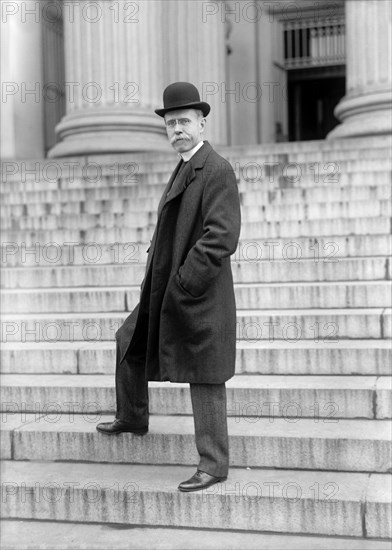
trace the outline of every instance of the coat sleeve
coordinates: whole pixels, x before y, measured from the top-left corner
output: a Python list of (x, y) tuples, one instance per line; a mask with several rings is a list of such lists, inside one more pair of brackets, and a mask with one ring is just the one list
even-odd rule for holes
[(240, 202), (235, 174), (230, 164), (222, 158), (220, 163), (211, 171), (210, 166), (206, 177), (204, 170), (203, 175), (206, 179), (201, 204), (203, 229), (202, 235), (190, 250), (179, 272), (180, 283), (189, 293), (195, 296), (201, 295), (207, 288), (211, 282), (219, 273), (223, 260), (234, 253), (238, 245), (241, 223)]

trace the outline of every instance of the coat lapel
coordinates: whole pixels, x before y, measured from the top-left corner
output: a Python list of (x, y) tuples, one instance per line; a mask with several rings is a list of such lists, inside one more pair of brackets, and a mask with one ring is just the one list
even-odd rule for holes
[(161, 198), (158, 206), (157, 217), (159, 218), (161, 212), (166, 200), (167, 194), (171, 187), (173, 183), (173, 182), (177, 175), (179, 170), (183, 163), (182, 159), (181, 159), (176, 166), (170, 178), (168, 183), (165, 188)]
[(184, 168), (182, 172), (173, 184), (174, 181), (183, 163), (182, 160), (178, 163), (164, 191), (158, 206), (157, 217), (157, 224), (152, 238), (148, 256), (146, 272), (150, 266), (152, 257), (154, 253), (157, 229), (160, 216), (164, 206), (184, 191), (195, 178), (197, 169), (203, 168), (207, 158), (212, 149), (212, 148), (208, 141), (204, 141), (204, 145), (200, 148), (187, 164)]
[[(175, 181), (171, 190), (169, 184), (165, 191), (166, 194), (168, 189), (170, 189), (169, 195), (162, 197), (164, 199), (161, 210), (164, 205), (174, 199), (186, 189), (192, 182), (196, 176), (195, 170), (203, 167), (205, 163), (206, 159), (212, 148), (206, 140), (203, 145), (187, 163), (182, 172)], [(178, 168), (175, 172), (175, 176), (178, 174)], [(173, 181), (172, 177), (169, 183)], [(159, 216), (160, 211), (158, 211)]]

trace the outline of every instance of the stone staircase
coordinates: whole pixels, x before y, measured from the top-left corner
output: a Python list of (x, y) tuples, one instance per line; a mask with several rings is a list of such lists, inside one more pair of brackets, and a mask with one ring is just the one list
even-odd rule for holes
[(151, 431), (142, 438), (128, 433), (109, 439), (94, 430), (98, 422), (113, 418), (115, 403), (114, 378), (114, 333), (137, 302), (159, 197), (177, 160), (171, 154), (141, 155), (3, 163), (2, 194), (2, 415), (3, 545), (7, 548), (202, 548), (368, 548), (390, 548), (391, 528), (391, 262), (391, 138), (385, 137), (326, 142), (308, 142), (222, 149), (221, 153), (231, 161), (238, 178), (243, 220), (240, 244), (232, 260), (237, 306), (237, 375), (227, 383), (231, 468), (228, 480), (198, 494), (178, 493), (177, 484), (191, 475), (197, 462), (188, 384), (150, 383)]

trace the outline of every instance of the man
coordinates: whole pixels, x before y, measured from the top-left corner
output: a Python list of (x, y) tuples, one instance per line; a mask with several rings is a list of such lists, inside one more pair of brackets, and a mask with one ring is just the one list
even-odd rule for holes
[(178, 485), (181, 491), (193, 491), (206, 488), (227, 477), (229, 460), (225, 382), (234, 375), (236, 343), (236, 311), (230, 257), (236, 250), (240, 231), (240, 205), (235, 175), (229, 163), (215, 152), (207, 141), (203, 141), (202, 136), (210, 109), (208, 103), (202, 102), (195, 86), (185, 82), (178, 82), (166, 87), (163, 96), (164, 108), (155, 111), (165, 122), (169, 141), (181, 158), (170, 179), (159, 204), (157, 223), (148, 254), (145, 278), (142, 284), (140, 302), (117, 332), (116, 387), (117, 409), (116, 420), (111, 423), (102, 423), (97, 426), (98, 431), (110, 435), (128, 432), (143, 435), (148, 431), (148, 380), (154, 380), (189, 383), (194, 417), (196, 446), (200, 457), (199, 466), (194, 476)]

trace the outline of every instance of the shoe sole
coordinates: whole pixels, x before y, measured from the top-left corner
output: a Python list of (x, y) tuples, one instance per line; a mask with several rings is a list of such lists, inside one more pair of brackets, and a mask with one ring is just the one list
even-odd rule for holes
[(97, 431), (105, 435), (112, 436), (119, 435), (122, 433), (132, 433), (136, 435), (142, 436), (147, 434), (149, 430), (125, 430), (117, 431), (109, 432), (111, 431), (102, 430), (98, 428), (96, 428)]

